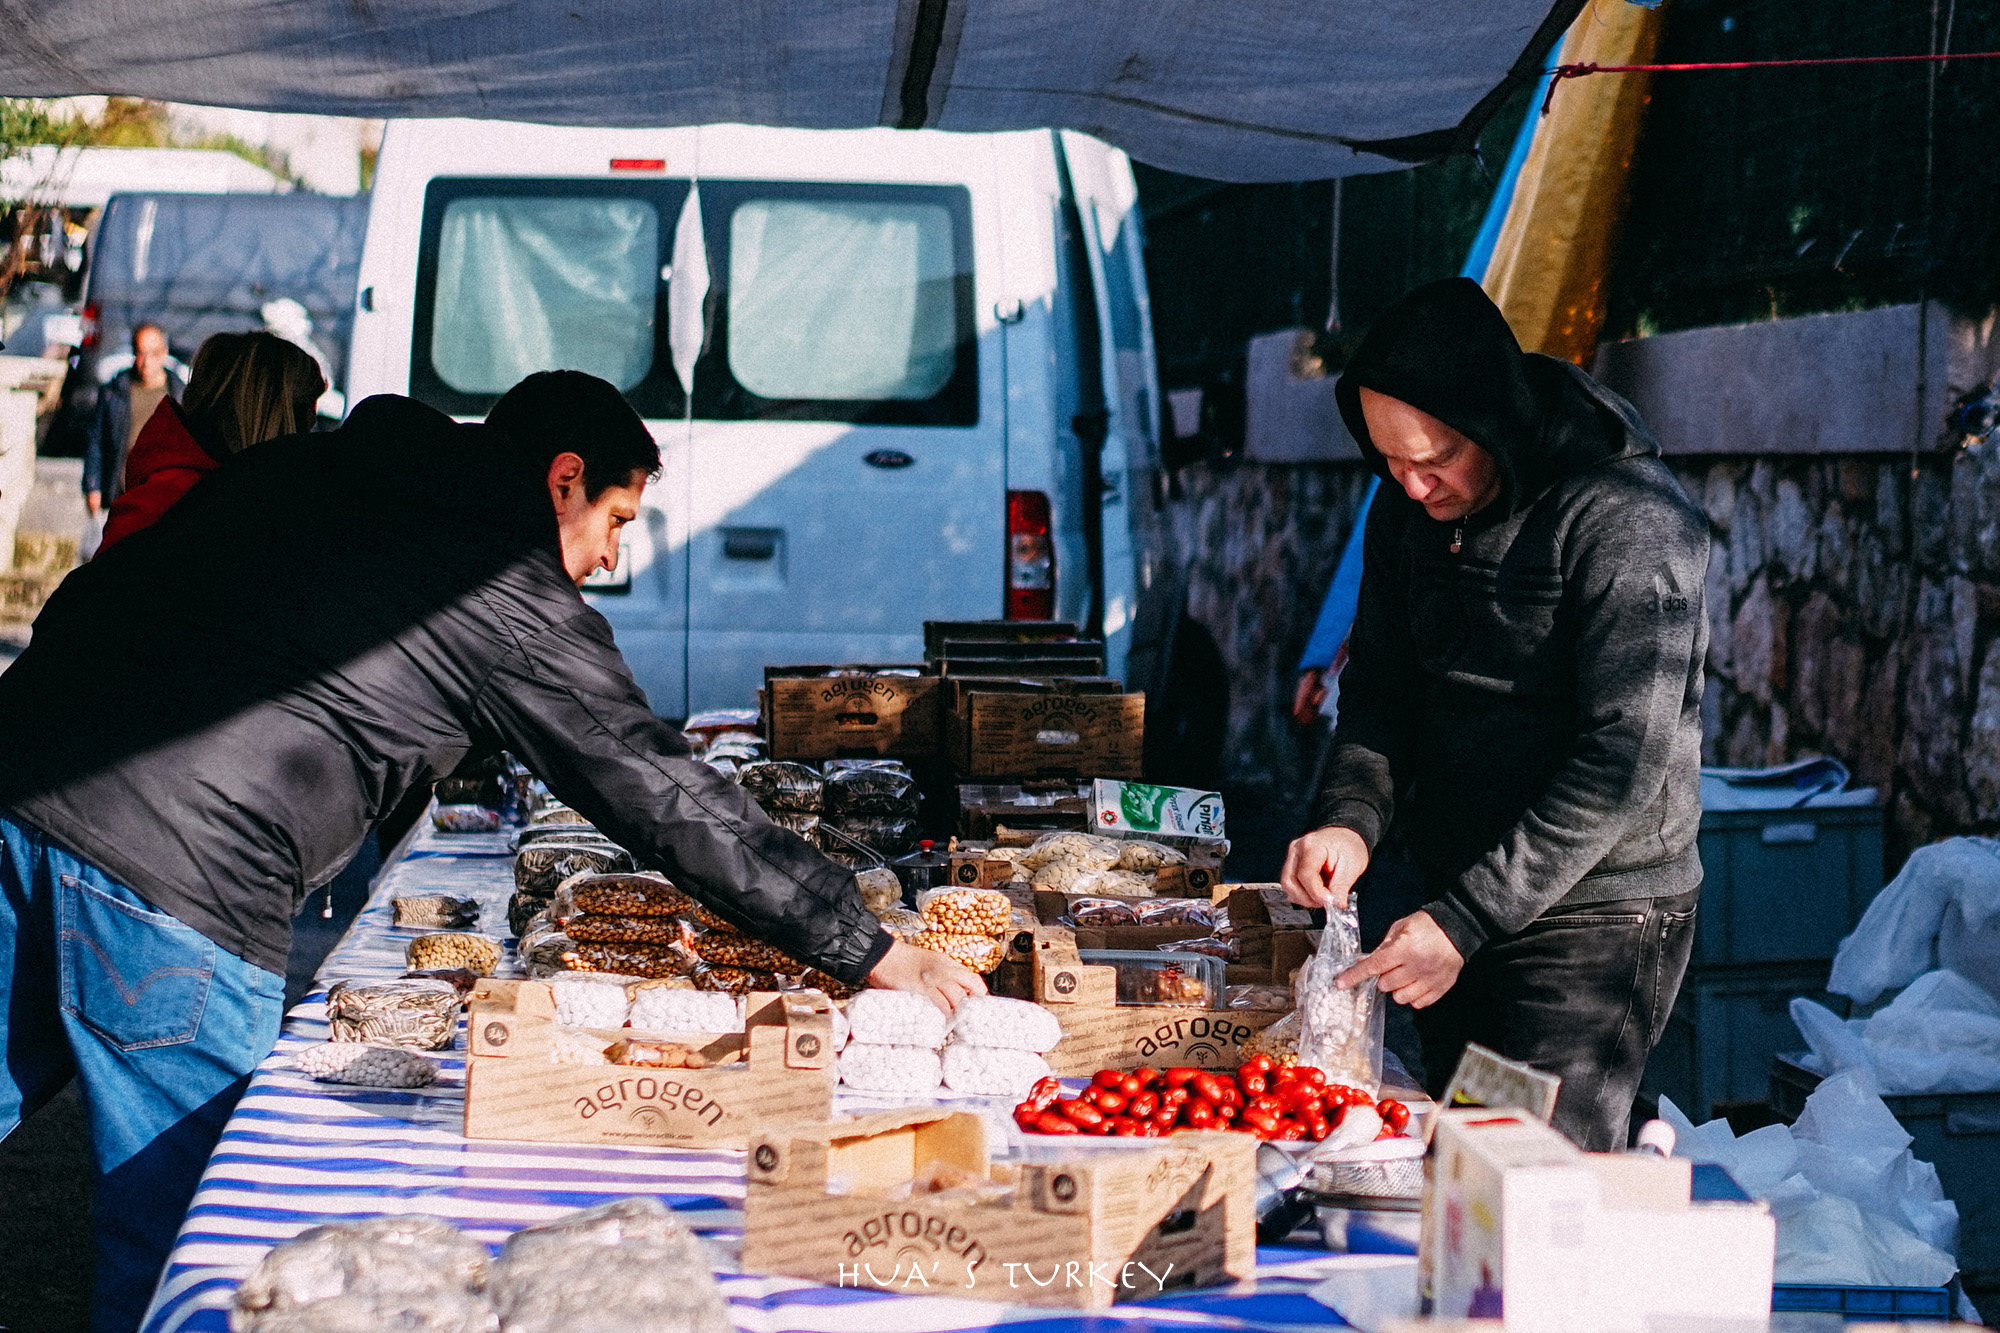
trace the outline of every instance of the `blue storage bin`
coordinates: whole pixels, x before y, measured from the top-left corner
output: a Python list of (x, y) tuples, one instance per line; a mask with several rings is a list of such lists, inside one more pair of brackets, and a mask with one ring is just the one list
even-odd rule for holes
[(1704, 874), (1692, 961), (1697, 967), (1829, 960), (1885, 882), (1883, 856), (1883, 810), (1876, 806), (1704, 812), (1697, 843)]
[(1717, 1103), (1764, 1102), (1769, 1091), (1772, 1060), (1781, 1052), (1798, 1050), (1805, 1042), (1790, 1018), (1789, 1001), (1803, 995), (1844, 1014), (1847, 1002), (1824, 991), (1830, 965), (1819, 964), (1744, 966), (1722, 969), (1690, 969), (1661, 1040), (1650, 1058), (1641, 1088), (1653, 1095), (1666, 1095), (1697, 1123), (1712, 1117)]

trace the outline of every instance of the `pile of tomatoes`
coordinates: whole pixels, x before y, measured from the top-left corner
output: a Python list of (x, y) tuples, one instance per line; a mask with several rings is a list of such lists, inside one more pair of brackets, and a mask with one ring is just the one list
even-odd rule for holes
[(1161, 1071), (1143, 1067), (1130, 1071), (1100, 1070), (1077, 1096), (1066, 1096), (1057, 1078), (1043, 1078), (1014, 1110), (1015, 1123), (1029, 1133), (1159, 1137), (1181, 1128), (1244, 1131), (1267, 1141), (1319, 1141), (1335, 1132), (1351, 1107), (1368, 1106), (1380, 1116), (1382, 1138), (1399, 1136), (1410, 1122), (1409, 1108), (1396, 1100), (1375, 1101), (1365, 1090), (1328, 1081), (1323, 1071), (1309, 1066), (1276, 1064), (1267, 1056), (1256, 1056), (1232, 1072), (1176, 1067)]

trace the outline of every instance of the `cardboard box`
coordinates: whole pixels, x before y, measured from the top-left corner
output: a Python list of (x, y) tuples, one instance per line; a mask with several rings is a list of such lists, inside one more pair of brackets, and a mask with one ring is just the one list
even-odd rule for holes
[(1032, 959), (1033, 979), (1031, 998), (1047, 1007), (1084, 1006), (1094, 1008), (1114, 1007), (1116, 1002), (1116, 971), (1109, 966), (1085, 966), (1078, 954), (1074, 934), (1063, 927), (1043, 926), (1034, 930)]
[(762, 699), (765, 728), (772, 759), (817, 761), (835, 758), (873, 756), (914, 759), (935, 757), (940, 747), (941, 679), (933, 675), (881, 674), (916, 669), (911, 667), (810, 665), (766, 668)]
[[(957, 786), (959, 836), (970, 839), (994, 840), (1005, 830), (1019, 836), (1019, 845), (1027, 845), (1042, 833), (1054, 831), (1083, 831), (1090, 826), (1088, 787), (1067, 780), (1050, 780), (1028, 784), (1004, 783), (964, 783)], [(948, 731), (952, 715), (945, 709), (941, 723)]]
[(1762, 1204), (1691, 1202), (1689, 1161), (1630, 1154), (1587, 1154), (1525, 1113), (1453, 1108), (1437, 1113), (1430, 1187), (1426, 1192), (1420, 1249), (1420, 1287), (1430, 1312), (1442, 1319), (1503, 1317), (1515, 1333), (1563, 1333), (1581, 1327), (1616, 1333), (1642, 1333), (1653, 1320), (1756, 1321), (1768, 1319), (1775, 1252), (1775, 1223)]
[(1212, 1010), (1196, 1008), (1099, 1005), (1049, 1005), (1061, 1023), (1065, 1036), (1046, 1057), (1058, 1077), (1088, 1076), (1101, 1069), (1184, 1066), (1208, 1069), (1233, 1069), (1242, 1062), (1242, 1043), (1285, 1015), (1281, 1010)]
[[(801, 1124), (757, 1134), (747, 1164), (741, 1268), (744, 1273), (796, 1277), (832, 1285), (1087, 1309), (1250, 1277), (1255, 1265), (1253, 1198), (1255, 1140), (1242, 1134), (1186, 1131), (1145, 1146), (1069, 1152), (1053, 1161), (994, 1167), (988, 1157), (984, 1125), (977, 1115), (924, 1106), (829, 1124)], [(891, 1191), (933, 1163), (1013, 1187), (1010, 1196), (989, 1203), (925, 1194), (892, 1199)]]
[(1112, 679), (1026, 680), (983, 678), (947, 678), (947, 754), (956, 767), (968, 776), (1024, 778), (1062, 776), (1139, 778), (1144, 736), (1145, 695), (1122, 692), (1122, 684)]
[(464, 1131), (465, 1138), (694, 1147), (743, 1148), (758, 1126), (830, 1116), (834, 1075), (829, 1006), (823, 997), (758, 993), (749, 998), (749, 1020), (743, 1033), (690, 1035), (638, 1033), (630, 1029), (591, 1032), (607, 1041), (648, 1035), (699, 1047), (714, 1061), (744, 1051), (746, 1061), (698, 1070), (556, 1064), (549, 1060), (549, 1046), (556, 1033), (552, 998), (545, 983), (521, 982), (511, 990), (473, 999), (469, 1020), (471, 1058), (467, 1062)]

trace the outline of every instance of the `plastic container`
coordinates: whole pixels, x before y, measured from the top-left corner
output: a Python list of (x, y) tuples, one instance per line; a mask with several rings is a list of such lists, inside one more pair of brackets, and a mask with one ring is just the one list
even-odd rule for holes
[(897, 875), (903, 885), (905, 901), (914, 904), (917, 895), (932, 888), (950, 886), (950, 856), (937, 850), (932, 840), (922, 840), (917, 850), (892, 861), (889, 866)]
[(1220, 1008), (1227, 965), (1221, 959), (1199, 954), (1133, 950), (1080, 950), (1078, 956), (1083, 965), (1113, 966), (1117, 974), (1116, 997), (1119, 1006), (1141, 1006)]

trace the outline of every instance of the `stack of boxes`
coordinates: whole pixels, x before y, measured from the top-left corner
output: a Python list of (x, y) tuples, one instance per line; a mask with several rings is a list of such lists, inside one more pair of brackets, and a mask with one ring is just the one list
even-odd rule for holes
[(1665, 1033), (1649, 1063), (1644, 1090), (1667, 1097), (1698, 1122), (1737, 1104), (1765, 1102), (1776, 1056), (1803, 1049), (1804, 1041), (1789, 1018), (1789, 1000), (1802, 995), (1845, 1013), (1845, 1001), (1824, 993), (1832, 957), (1883, 884), (1882, 809), (1874, 806), (1830, 806), (1774, 810), (1707, 811), (1698, 838), (1704, 876), (1690, 967)]

